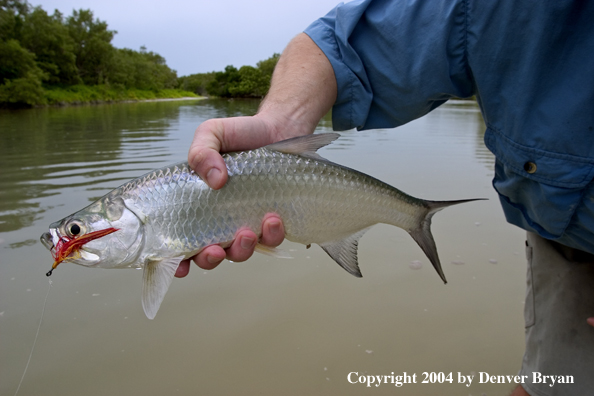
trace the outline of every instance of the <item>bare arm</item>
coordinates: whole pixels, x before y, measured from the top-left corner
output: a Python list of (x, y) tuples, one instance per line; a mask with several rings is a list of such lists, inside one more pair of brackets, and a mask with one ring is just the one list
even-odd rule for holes
[[(333, 69), (325, 55), (306, 34), (301, 33), (290, 42), (280, 58), (273, 75), (269, 92), (263, 101), (257, 114), (252, 117), (243, 117), (216, 119), (209, 120), (200, 125), (195, 132), (188, 156), (189, 165), (214, 189), (220, 189), (226, 182), (228, 177), (224, 161), (219, 153), (224, 152), (257, 148), (283, 139), (312, 133), (320, 120), (330, 109), (336, 100), (337, 88)], [(232, 245), (227, 250), (212, 244), (192, 259), (203, 269), (213, 269), (225, 258), (235, 261), (246, 261), (252, 254), (259, 237), (247, 229), (238, 232)], [(263, 218), (261, 243), (270, 246), (278, 246), (285, 237), (281, 219), (272, 213)], [(182, 278), (188, 273), (190, 260), (184, 260), (175, 275)]]

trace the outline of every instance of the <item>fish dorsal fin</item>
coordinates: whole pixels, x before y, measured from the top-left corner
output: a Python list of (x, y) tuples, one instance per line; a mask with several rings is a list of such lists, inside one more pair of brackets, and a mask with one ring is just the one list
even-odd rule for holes
[(367, 230), (368, 227), (341, 240), (324, 243), (320, 244), (323, 250), (343, 268), (348, 272), (356, 277), (362, 277), (358, 264), (357, 247), (358, 249), (358, 241)]
[(184, 256), (178, 256), (180, 257), (153, 259), (149, 259), (144, 267), (143, 276), (142, 299), (142, 305), (146, 316), (150, 319), (154, 319), (168, 289), (172, 281), (176, 271), (180, 263), (184, 258)]
[(331, 143), (341, 136), (337, 133), (324, 133), (322, 134), (316, 134), (297, 137), (288, 139), (265, 146), (265, 148), (287, 154), (293, 154), (316, 159), (324, 159), (316, 153), (317, 150)]

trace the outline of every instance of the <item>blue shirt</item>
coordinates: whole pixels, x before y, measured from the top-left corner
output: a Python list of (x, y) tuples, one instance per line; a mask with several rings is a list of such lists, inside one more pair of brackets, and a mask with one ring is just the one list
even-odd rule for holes
[(396, 127), (422, 116), (451, 98), (476, 96), (487, 126), (484, 143), (496, 156), (494, 186), (499, 195), (507, 220), (511, 223), (568, 246), (594, 253), (594, 41), (594, 1), (543, 0), (362, 0), (340, 5), (308, 27), (305, 31), (328, 57), (334, 70), (338, 86), (338, 96), (333, 109), (333, 124), (335, 130)]

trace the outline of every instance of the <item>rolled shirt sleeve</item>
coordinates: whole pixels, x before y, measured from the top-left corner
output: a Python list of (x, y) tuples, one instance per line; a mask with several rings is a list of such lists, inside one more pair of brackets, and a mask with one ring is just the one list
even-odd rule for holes
[(340, 4), (323, 17), (311, 24), (305, 31), (327, 56), (334, 70), (338, 88), (338, 96), (333, 109), (333, 125), (335, 130), (384, 128), (402, 125), (427, 113), (452, 97), (468, 97), (473, 95), (473, 84), (466, 57), (466, 17), (464, 2), (454, 1), (405, 1), (365, 0)]

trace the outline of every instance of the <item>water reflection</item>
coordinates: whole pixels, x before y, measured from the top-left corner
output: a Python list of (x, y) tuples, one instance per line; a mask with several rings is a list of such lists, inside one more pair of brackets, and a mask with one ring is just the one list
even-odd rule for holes
[[(338, 150), (347, 149), (362, 144), (362, 140), (370, 140), (374, 146), (378, 142), (389, 144), (397, 153), (400, 149), (404, 152), (413, 149), (421, 150), (430, 144), (419, 134), (403, 138), (403, 132), (420, 129), (435, 142), (438, 141), (443, 143), (439, 148), (452, 151), (452, 155), (459, 155), (461, 147), (468, 147), (474, 150), (477, 161), (485, 165), (486, 169), (492, 174), (495, 159), (493, 155), (484, 144), (485, 124), (481, 113), (475, 101), (464, 100), (450, 101), (443, 107), (438, 108), (429, 115), (419, 120), (415, 120), (396, 129), (378, 129), (362, 131), (358, 131), (354, 134), (342, 132), (342, 138), (327, 148), (329, 150)], [(332, 130), (331, 113), (328, 113), (319, 123), (318, 130), (327, 132)]]
[(142, 104), (89, 106), (39, 109), (0, 112), (0, 164), (2, 171), (0, 175), (0, 232), (12, 231), (31, 225), (46, 208), (42, 204), (42, 198), (62, 194), (62, 189), (93, 185), (100, 181), (112, 182), (125, 179), (117, 174), (132, 167), (136, 170), (151, 168), (142, 164), (153, 163), (153, 158), (167, 154), (167, 135), (179, 116), (179, 106), (164, 102)]
[(209, 118), (218, 118), (244, 116), (249, 116), (254, 115), (257, 111), (260, 101), (259, 99), (213, 99), (197, 102), (196, 101), (196, 106), (192, 108), (186, 108), (185, 111), (196, 112), (204, 115), (206, 113)]

